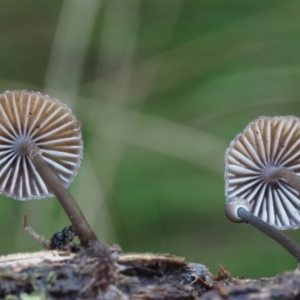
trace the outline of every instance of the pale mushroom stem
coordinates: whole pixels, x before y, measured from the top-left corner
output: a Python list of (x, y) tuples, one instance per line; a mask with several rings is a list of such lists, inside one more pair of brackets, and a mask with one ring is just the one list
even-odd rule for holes
[(27, 155), (32, 162), (35, 168), (45, 183), (57, 198), (61, 204), (66, 213), (70, 220), (77, 234), (79, 239), (82, 246), (86, 247), (91, 246), (94, 242), (98, 242), (98, 240), (78, 206), (61, 182), (48, 166), (42, 157), (41, 152), (37, 145), (29, 138), (26, 138), (21, 141), (20, 140), (19, 149), (20, 152)]
[(259, 218), (255, 216), (244, 208), (241, 207), (237, 209), (237, 214), (239, 218), (255, 227), (276, 241), (284, 248), (296, 258), (298, 262), (298, 269), (300, 266), (300, 247), (296, 242), (285, 235), (280, 231), (270, 225)]
[(266, 179), (271, 181), (278, 178), (282, 178), (286, 180), (299, 194), (300, 196), (300, 179), (297, 175), (296, 173), (289, 169), (284, 167), (270, 167), (265, 171), (265, 175)]

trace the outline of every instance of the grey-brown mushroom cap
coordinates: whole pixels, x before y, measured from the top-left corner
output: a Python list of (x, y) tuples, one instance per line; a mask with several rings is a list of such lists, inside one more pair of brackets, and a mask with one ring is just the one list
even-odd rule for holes
[(72, 112), (67, 106), (56, 99), (40, 93), (23, 90), (16, 90), (14, 91), (6, 91), (0, 95), (0, 192), (8, 196), (19, 200), (38, 199), (53, 196), (52, 192), (45, 184), (40, 176), (36, 171), (29, 157), (25, 154), (18, 152), (18, 146), (22, 139), (29, 138), (36, 143), (44, 160), (66, 188), (69, 185), (77, 173), (81, 163), (83, 152), (83, 144), (80, 124), (76, 119)]
[(240, 197), (245, 199), (251, 204), (251, 213), (278, 229), (296, 229), (300, 227), (300, 201), (298, 192), (293, 188), (282, 178), (270, 181), (266, 179), (265, 171), (272, 167), (285, 167), (300, 175), (300, 120), (296, 117), (289, 116), (285, 117), (260, 117), (249, 124), (244, 131), (233, 140), (226, 152), (225, 159), (225, 180), (226, 184), (225, 191), (226, 198)]
[(250, 203), (246, 200), (242, 198), (236, 197), (234, 197), (226, 200), (225, 209), (225, 214), (229, 220), (233, 222), (238, 223), (244, 222), (244, 220), (239, 217), (238, 214), (238, 210), (239, 208), (243, 208), (247, 210), (247, 211), (251, 211), (251, 207)]

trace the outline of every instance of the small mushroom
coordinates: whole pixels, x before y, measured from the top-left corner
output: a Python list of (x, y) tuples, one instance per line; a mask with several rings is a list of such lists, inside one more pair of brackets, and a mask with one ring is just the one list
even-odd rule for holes
[[(287, 117), (260, 117), (249, 124), (244, 131), (233, 140), (225, 156), (225, 179), (226, 185), (225, 192), (227, 200), (225, 207), (226, 216), (232, 221), (236, 222), (246, 221), (264, 232), (273, 238), (294, 255), (300, 264), (300, 247), (276, 229), (297, 229), (300, 225), (300, 180), (298, 176), (300, 172), (300, 120), (295, 117)], [(292, 246), (287, 244), (291, 242)]]
[(12, 198), (20, 200), (39, 199), (55, 195), (60, 202), (74, 227), (82, 246), (88, 246), (95, 242), (99, 242), (76, 203), (65, 188), (70, 184), (77, 172), (81, 162), (83, 151), (83, 146), (80, 123), (76, 119), (71, 110), (65, 105), (56, 99), (40, 93), (22, 90), (6, 91), (0, 95), (0, 192)]

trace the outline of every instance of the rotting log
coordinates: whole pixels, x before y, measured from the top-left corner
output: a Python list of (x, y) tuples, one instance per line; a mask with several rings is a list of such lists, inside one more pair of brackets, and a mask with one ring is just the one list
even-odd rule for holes
[(68, 252), (48, 251), (11, 255), (0, 257), (0, 299), (103, 299), (112, 300), (147, 299), (162, 300), (166, 299), (171, 300), (175, 299), (192, 300), (203, 299), (207, 300), (230, 299), (300, 299), (300, 271), (289, 272), (273, 278), (267, 278), (256, 280), (232, 278), (229, 272), (221, 267), (217, 276), (213, 276), (204, 265), (195, 263), (188, 263), (182, 258), (170, 255), (140, 254), (123, 254), (118, 247), (114, 246), (105, 253), (97, 256), (89, 255), (84, 251), (80, 251), (76, 254)]

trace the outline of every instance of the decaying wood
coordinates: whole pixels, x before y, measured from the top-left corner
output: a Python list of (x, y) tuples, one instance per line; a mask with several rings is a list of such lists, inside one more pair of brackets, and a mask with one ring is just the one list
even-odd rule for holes
[(100, 249), (99, 253), (90, 253), (82, 250), (75, 254), (68, 252), (48, 251), (11, 255), (0, 257), (0, 298), (13, 299), (104, 299), (111, 300), (120, 299), (125, 300), (129, 299), (168, 300), (176, 299), (192, 300), (203, 299), (207, 300), (230, 299), (300, 299), (300, 271), (289, 272), (273, 278), (257, 280), (252, 280), (233, 278), (222, 266), (217, 276), (213, 276), (204, 265), (195, 263), (188, 263), (182, 258), (170, 255), (140, 254), (122, 254), (120, 248), (115, 246), (109, 249)]

